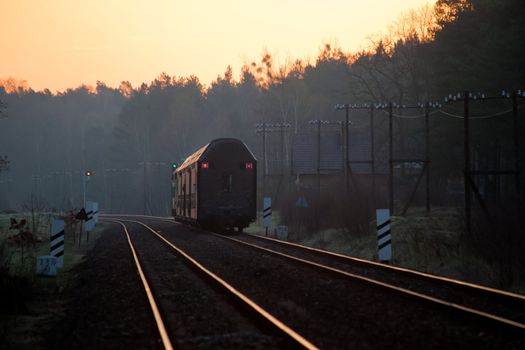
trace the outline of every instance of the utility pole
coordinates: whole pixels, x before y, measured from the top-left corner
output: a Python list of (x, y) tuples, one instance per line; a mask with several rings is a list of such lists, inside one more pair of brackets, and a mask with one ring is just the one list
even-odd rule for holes
[(430, 164), (429, 141), (429, 117), (430, 113), (429, 112), (430, 104), (428, 101), (425, 105), (425, 151), (426, 173), (426, 212), (429, 213), (430, 211)]
[(87, 208), (86, 207), (87, 189), (88, 183), (92, 173), (90, 170), (86, 170), (83, 175), (83, 208)]
[(317, 193), (316, 216), (316, 232), (319, 232), (320, 226), (320, 215), (321, 193), (321, 125), (322, 121), (317, 119), (317, 177)]
[[(464, 174), (465, 218), (466, 233), (471, 235), (471, 209), (472, 201), (471, 197), (472, 192), (484, 213), (492, 229), (494, 224), (487, 206), (479, 190), (473, 180), (471, 175), (484, 175), (489, 176), (512, 175), (516, 175), (516, 192), (520, 192), (519, 174), (520, 174), (518, 153), (519, 151), (519, 137), (517, 119), (518, 108), (517, 101), (517, 97), (525, 97), (525, 93), (520, 90), (512, 95), (508, 92), (502, 91), (501, 96), (496, 96), (488, 97), (483, 94), (473, 94), (467, 91), (454, 95), (450, 94), (445, 98), (445, 102), (450, 102), (463, 101), (464, 137)], [(513, 106), (512, 110), (513, 116), (513, 125), (514, 131), (513, 135), (514, 141), (514, 154), (515, 158), (514, 169), (506, 169), (502, 170), (498, 169), (476, 170), (471, 170), (470, 151), (470, 114), (469, 105), (471, 100), (491, 100), (512, 99)], [(517, 206), (520, 207), (520, 201), (518, 200)], [(496, 168), (500, 165), (496, 163)]]
[(470, 155), (469, 122), (469, 92), (465, 91), (463, 94), (464, 110), (464, 174), (465, 209), (466, 229), (467, 235), (470, 235), (471, 231), (471, 204), (470, 181)]
[(266, 193), (266, 176), (268, 172), (267, 165), (267, 152), (266, 148), (267, 144), (266, 135), (268, 133), (280, 132), (281, 144), (280, 146), (281, 150), (280, 158), (281, 176), (284, 174), (284, 134), (287, 128), (288, 128), (292, 125), (285, 122), (269, 123), (263, 122), (255, 125), (255, 133), (262, 133), (263, 172), (262, 188), (263, 196), (264, 197)]
[(319, 232), (320, 224), (320, 214), (321, 192), (321, 124), (325, 121), (319, 120), (310, 120), (308, 123), (316, 126), (317, 136), (316, 164), (317, 186), (317, 198), (315, 208), (316, 232)]
[(517, 191), (517, 203), (518, 215), (521, 215), (521, 190), (520, 183), (519, 160), (519, 136), (518, 113), (518, 97), (525, 97), (525, 93), (521, 91), (514, 92), (512, 96), (512, 104), (513, 122), (514, 136), (513, 134), (514, 142), (514, 160), (515, 182)]
[(262, 191), (263, 193), (263, 197), (265, 196), (266, 184), (267, 162), (266, 151), (266, 133), (267, 129), (266, 127), (266, 123), (263, 123), (262, 126), (262, 134), (263, 162), (263, 187)]
[(284, 151), (284, 128), (281, 127), (280, 130), (280, 147), (281, 145), (280, 154), (280, 162), (281, 178), (284, 174), (284, 162), (285, 158)]
[[(412, 163), (419, 163), (423, 165), (418, 177), (416, 183), (411, 192), (408, 199), (405, 204), (401, 215), (405, 215), (407, 212), (410, 205), (414, 199), (417, 191), (424, 176), (426, 180), (426, 189), (425, 187), (426, 200), (425, 204), (427, 213), (430, 213), (430, 189), (429, 172), (430, 164), (429, 141), (429, 124), (430, 108), (441, 108), (441, 104), (437, 102), (426, 102), (420, 102), (416, 105), (410, 106), (393, 104), (393, 108), (406, 110), (407, 109), (416, 109), (424, 111), (422, 115), (396, 115), (392, 113), (392, 117), (395, 117), (399, 119), (415, 119), (424, 118), (425, 155), (421, 158), (391, 158), (392, 164), (401, 163), (399, 164)], [(392, 184), (392, 193), (394, 192), (394, 188)]]
[(317, 195), (318, 201), (317, 199), (318, 204), (316, 210), (316, 220), (317, 230), (319, 230), (319, 205), (321, 197), (321, 170), (322, 172), (321, 162), (322, 158), (321, 153), (321, 125), (327, 125), (325, 126), (336, 125), (341, 126), (342, 130), (342, 122), (334, 122), (326, 120), (310, 120), (308, 123), (316, 126), (317, 138), (317, 153), (316, 151), (317, 157), (316, 163), (317, 185)]
[(394, 187), (393, 180), (394, 176), (393, 153), (393, 105), (391, 101), (388, 105), (389, 125), (389, 206), (391, 215), (394, 215)]
[(317, 167), (316, 166), (317, 178), (317, 194), (318, 200), (319, 202), (321, 191), (321, 139), (321, 125), (322, 121), (320, 120), (313, 120), (309, 122), (312, 124), (316, 124), (317, 126), (317, 159), (316, 163)]
[(266, 133), (269, 131), (268, 128), (269, 123), (264, 122), (262, 123), (255, 124), (255, 131), (257, 134), (261, 133), (262, 135), (262, 160), (263, 164), (262, 169), (262, 195), (264, 199), (266, 188)]
[(347, 194), (347, 198), (348, 198), (349, 190), (349, 173), (350, 169), (349, 158), (349, 105), (345, 105), (345, 159), (345, 181)]
[[(385, 106), (381, 105), (365, 104), (361, 105), (355, 104), (339, 104), (335, 106), (335, 110), (345, 110), (345, 124), (343, 129), (345, 136), (345, 170), (347, 197), (349, 197), (349, 178), (351, 178), (357, 194), (359, 191), (356, 182), (353, 176), (351, 165), (352, 163), (371, 164), (372, 180), (372, 202), (375, 208), (375, 153), (374, 149), (375, 145), (374, 134), (374, 109), (384, 108)], [(370, 135), (371, 147), (370, 152), (371, 152), (369, 160), (349, 161), (349, 125), (353, 124), (349, 120), (349, 109), (358, 110), (370, 110)], [(357, 197), (361, 197), (358, 193)]]
[(332, 125), (340, 125), (342, 128), (342, 123), (338, 121), (336, 122), (325, 120), (310, 120), (307, 124), (316, 125), (317, 131), (317, 166), (318, 184), (318, 188), (320, 188), (320, 174), (322, 169), (321, 166), (321, 125), (329, 126)]
[(339, 104), (335, 106), (335, 110), (345, 110), (345, 121), (343, 131), (344, 129), (344, 136), (343, 134), (344, 140), (345, 153), (344, 166), (345, 183), (346, 195), (349, 199), (349, 175), (350, 171), (349, 152), (349, 109), (352, 107), (348, 104), (344, 104), (340, 105)]
[(375, 149), (374, 126), (374, 108), (371, 104), (370, 107), (370, 132), (371, 146), (370, 153), (371, 151), (370, 158), (371, 163), (372, 181), (372, 210), (376, 210), (376, 185), (375, 180), (376, 182), (375, 163)]
[(147, 215), (147, 175), (146, 162), (144, 157), (143, 160), (143, 211), (144, 215)]

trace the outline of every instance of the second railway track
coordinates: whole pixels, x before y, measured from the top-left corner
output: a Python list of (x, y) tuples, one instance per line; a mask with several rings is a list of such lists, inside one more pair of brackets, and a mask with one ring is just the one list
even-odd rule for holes
[(351, 277), (355, 276), (365, 278), (370, 281), (376, 281), (414, 292), (423, 296), (431, 297), (452, 307), (458, 308), (515, 328), (525, 331), (525, 297), (516, 294), (432, 275), (349, 257), (320, 250), (263, 237), (248, 235), (241, 235), (236, 237), (220, 236), (225, 239), (229, 239), (256, 249), (262, 249), (277, 254), (303, 260), (331, 270), (336, 273), (342, 273)]
[[(494, 327), (493, 321), (487, 322), (472, 316), (446, 311), (442, 307), (424, 306), (408, 297), (396, 295), (351, 282), (336, 276), (328, 277), (327, 273), (307, 272), (297, 266), (283, 265), (283, 256), (269, 259), (276, 254), (261, 250), (257, 255), (253, 249), (239, 249), (238, 242), (219, 244), (216, 237), (185, 226), (161, 221), (157, 218), (142, 218), (157, 230), (161, 230), (168, 239), (189, 249), (211, 269), (228, 280), (235, 281), (235, 286), (299, 331), (324, 348), (337, 348), (353, 346), (360, 348), (377, 348), (397, 342), (401, 347), (418, 346), (430, 342), (426, 347), (436, 348), (466, 346), (475, 346), (479, 348), (519, 348), (522, 344), (522, 330)], [(308, 281), (299, 277), (304, 274), (310, 276)], [(234, 239), (250, 239), (243, 236), (235, 236)], [(217, 236), (224, 240), (232, 237)]]
[(312, 263), (336, 272), (358, 277), (362, 277), (372, 282), (375, 281), (410, 291), (441, 301), (446, 305), (464, 310), (478, 315), (525, 331), (525, 296), (463, 282), (456, 280), (364, 260), (266, 237), (245, 234), (241, 235), (231, 236), (218, 235), (218, 237), (232, 241), (279, 255), (302, 260), (306, 263)]

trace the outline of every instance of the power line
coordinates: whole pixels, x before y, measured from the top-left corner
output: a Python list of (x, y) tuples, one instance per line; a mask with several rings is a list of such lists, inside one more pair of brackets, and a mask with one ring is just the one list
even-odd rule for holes
[[(468, 118), (472, 120), (481, 119), (488, 119), (506, 115), (506, 114), (510, 114), (513, 110), (512, 109), (508, 109), (503, 111), (488, 115), (472, 116)], [(456, 115), (445, 111), (441, 109), (440, 108), (439, 112), (449, 117), (460, 119), (464, 119), (464, 117), (460, 115)], [(525, 104), (523, 104), (518, 106), (518, 109), (521, 109)]]

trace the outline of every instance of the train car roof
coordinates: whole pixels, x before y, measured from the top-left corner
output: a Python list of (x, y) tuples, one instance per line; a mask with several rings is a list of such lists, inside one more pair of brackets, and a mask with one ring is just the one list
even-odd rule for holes
[(176, 169), (176, 172), (179, 172), (203, 158), (208, 150), (212, 149), (218, 144), (226, 142), (230, 142), (240, 144), (245, 147), (253, 158), (255, 159), (254, 155), (251, 152), (247, 146), (241, 141), (237, 139), (233, 138), (220, 138), (214, 140), (202, 147), (192, 154), (188, 156), (181, 166)]

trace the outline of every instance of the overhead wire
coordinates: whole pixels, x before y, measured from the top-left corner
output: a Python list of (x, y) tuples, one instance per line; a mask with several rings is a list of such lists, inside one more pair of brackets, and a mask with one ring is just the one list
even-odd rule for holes
[[(472, 120), (481, 119), (488, 119), (498, 117), (512, 112), (512, 109), (508, 109), (503, 111), (488, 115), (471, 116), (468, 118)], [(458, 119), (464, 119), (463, 115), (457, 115), (446, 111), (442, 109), (438, 109), (440, 110), (435, 110), (429, 113), (429, 115), (433, 115), (437, 113), (441, 113), (445, 116)], [(409, 116), (407, 115), (403, 115), (392, 113), (392, 116), (401, 119), (417, 119), (425, 117), (425, 114), (421, 114)], [(384, 110), (381, 110), (382, 113), (388, 115), (388, 112)], [(522, 108), (525, 104), (518, 105), (518, 109)]]
[[(512, 112), (512, 109), (511, 109), (503, 111), (494, 113), (489, 115), (471, 116), (468, 118), (471, 120), (484, 119), (488, 119), (502, 116)], [(464, 116), (453, 114), (441, 109), (438, 111), (448, 117), (459, 119), (464, 119)], [(521, 105), (517, 107), (520, 108), (525, 105), (525, 104)]]

